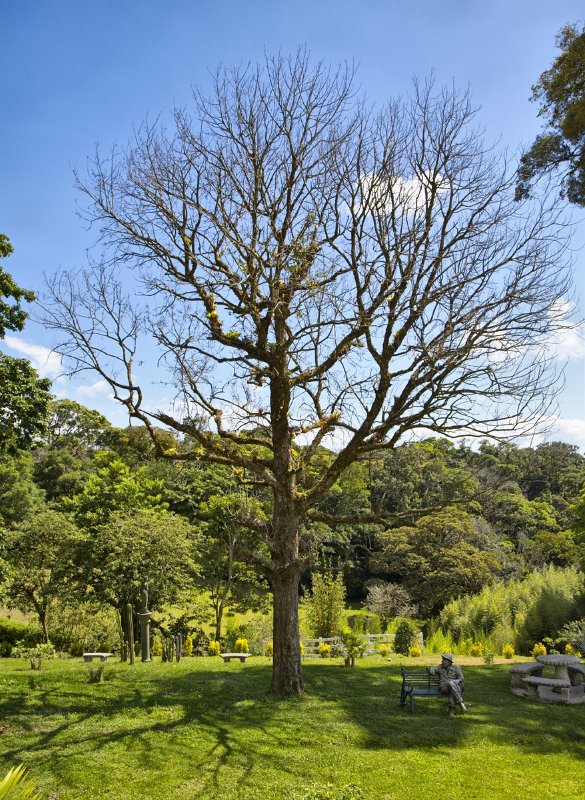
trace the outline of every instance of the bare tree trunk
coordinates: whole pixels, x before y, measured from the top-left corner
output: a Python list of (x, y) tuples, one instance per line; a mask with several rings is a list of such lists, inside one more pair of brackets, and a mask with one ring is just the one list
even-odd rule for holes
[(43, 643), (48, 644), (50, 640), (49, 638), (48, 619), (48, 615), (46, 611), (39, 612), (39, 617), (41, 624), (43, 635)]
[(298, 613), (299, 583), (303, 565), (298, 556), (299, 540), (299, 521), (293, 510), (293, 503), (285, 498), (276, 496), (275, 501), (273, 528), (273, 557), (271, 571), (269, 575), (273, 591), (273, 667), (271, 691), (276, 694), (300, 694), (303, 690)]
[(215, 638), (218, 643), (221, 639), (221, 632), (223, 613), (223, 602), (219, 602), (219, 603), (215, 605)]
[(276, 694), (297, 694), (303, 692), (303, 683), (301, 671), (300, 643), (298, 617), (298, 605), (300, 568), (292, 565), (286, 565), (275, 570), (272, 577), (274, 622), (273, 627), (273, 667), (271, 691)]

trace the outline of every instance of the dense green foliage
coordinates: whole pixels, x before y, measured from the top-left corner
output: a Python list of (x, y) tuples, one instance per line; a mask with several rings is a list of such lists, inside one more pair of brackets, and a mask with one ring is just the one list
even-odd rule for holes
[(560, 172), (562, 189), (569, 201), (580, 206), (585, 205), (585, 27), (581, 30), (575, 25), (566, 25), (557, 36), (557, 42), (560, 52), (550, 68), (542, 73), (538, 82), (532, 89), (532, 99), (540, 104), (539, 114), (546, 120), (546, 128), (522, 157), (518, 173), (517, 198), (526, 197), (535, 178), (551, 172)]
[(449, 602), (441, 612), (439, 619), (444, 631), (450, 633), (454, 641), (460, 642), (470, 638), (476, 641), (487, 640), (498, 653), (507, 642), (513, 644), (517, 652), (528, 653), (533, 644), (546, 638), (555, 638), (560, 629), (569, 621), (585, 615), (585, 580), (583, 574), (574, 568), (561, 569), (550, 565), (544, 572), (536, 571), (531, 573), (523, 580), (514, 580), (508, 583), (498, 582), (485, 588), (478, 594)]
[[(499, 652), (506, 642), (526, 653), (540, 637), (555, 638), (563, 625), (582, 617), (578, 571), (585, 561), (585, 460), (574, 447), (558, 442), (529, 448), (483, 443), (476, 451), (433, 438), (354, 464), (336, 483), (320, 508), (329, 514), (381, 508), (396, 520), (393, 526), (311, 523), (302, 533), (314, 554), (314, 564), (328, 564), (325, 574), (315, 566), (302, 577), (307, 606), (306, 633), (330, 637), (340, 632), (343, 601), (367, 605), (379, 630), (384, 630), (397, 618), (414, 615), (429, 637), (444, 636), (447, 645), (463, 652), (471, 639)], [(35, 449), (0, 455), (0, 583), (5, 603), (37, 618), (45, 634), (67, 650), (114, 643), (112, 619), (103, 610), (140, 604), (140, 585), (147, 576), (150, 586), (149, 604), (163, 628), (183, 619), (181, 630), (206, 640), (199, 626), (228, 643), (244, 635), (259, 653), (272, 635), (266, 624), (245, 629), (231, 622), (233, 612), (264, 612), (271, 587), (249, 562), (249, 555), (263, 552), (262, 540), (244, 523), (271, 514), (268, 496), (241, 483), (241, 477), (225, 467), (192, 460), (185, 464), (156, 461), (152, 442), (141, 428), (116, 429), (101, 415), (69, 400), (52, 402), (46, 432)], [(192, 444), (163, 431), (156, 433), (167, 446), (188, 451)], [(522, 604), (523, 613), (506, 610), (508, 593), (513, 607)], [(172, 602), (179, 602), (181, 611), (168, 611)]]
[[(19, 331), (23, 328), (28, 315), (21, 306), (22, 301), (32, 302), (35, 298), (34, 292), (23, 289), (17, 285), (11, 275), (6, 272), (0, 266), (0, 338), (4, 338), (6, 331)], [(6, 258), (12, 254), (13, 248), (8, 237), (0, 232), (0, 258)], [(12, 299), (14, 303), (5, 302)]]
[[(28, 361), (24, 359), (15, 359), (0, 353), (0, 452), (29, 447), (45, 431), (48, 406), (51, 398), (50, 392), (51, 382), (46, 379), (40, 379)], [(0, 267), (0, 339), (4, 338), (6, 331), (22, 331), (27, 315), (20, 304), (24, 300), (32, 303), (35, 294), (19, 287), (10, 275)], [(14, 250), (5, 234), (0, 234), (0, 259), (9, 256)], [(15, 300), (14, 304), (6, 303), (7, 299)]]

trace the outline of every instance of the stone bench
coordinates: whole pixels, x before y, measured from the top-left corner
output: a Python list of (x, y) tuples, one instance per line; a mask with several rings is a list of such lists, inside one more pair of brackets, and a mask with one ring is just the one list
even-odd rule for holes
[(567, 667), (571, 683), (573, 686), (577, 686), (581, 684), (585, 679), (585, 664), (575, 664)]
[(553, 690), (559, 689), (561, 697), (564, 702), (569, 702), (571, 682), (563, 679), (547, 678), (529, 675), (524, 680), (524, 684), (526, 688), (526, 697), (535, 698), (539, 697), (538, 688), (543, 687)]
[(532, 676), (541, 677), (544, 667), (544, 665), (538, 662), (525, 662), (523, 663), (516, 664), (510, 667), (511, 681), (511, 685), (512, 691), (522, 692), (523, 694), (525, 688), (524, 684), (526, 677)]
[(244, 664), (246, 660), (252, 654), (248, 653), (221, 653), (220, 656), (224, 662), (228, 662), (232, 659), (239, 659)]
[(91, 662), (95, 659), (93, 658), (98, 659), (103, 662), (107, 662), (109, 658), (114, 654), (110, 653), (83, 653), (83, 658), (85, 662)]

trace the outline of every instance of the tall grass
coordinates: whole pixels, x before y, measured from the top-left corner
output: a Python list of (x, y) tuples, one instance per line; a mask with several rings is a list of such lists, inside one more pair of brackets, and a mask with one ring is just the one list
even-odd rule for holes
[(481, 643), (486, 648), (500, 654), (505, 643), (511, 643), (517, 652), (527, 655), (535, 643), (546, 637), (555, 638), (564, 624), (583, 615), (585, 603), (585, 577), (574, 568), (561, 568), (550, 566), (544, 570), (531, 572), (525, 579), (513, 581), (507, 584), (500, 582), (487, 586), (477, 595), (463, 597), (448, 603), (441, 613), (436, 627), (427, 641), (427, 648), (435, 648), (439, 642), (446, 650), (448, 641), (455, 652), (462, 652), (470, 641)]

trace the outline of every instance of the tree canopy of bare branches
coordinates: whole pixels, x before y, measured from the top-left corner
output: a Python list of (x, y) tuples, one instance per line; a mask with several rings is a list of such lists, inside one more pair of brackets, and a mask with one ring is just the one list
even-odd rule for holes
[[(273, 692), (302, 691), (298, 625), (298, 584), (304, 562), (298, 534), (303, 521), (328, 518), (316, 508), (347, 467), (366, 454), (393, 447), (414, 431), (448, 435), (505, 435), (533, 427), (553, 395), (557, 380), (549, 349), (551, 337), (564, 326), (569, 278), (565, 254), (566, 230), (554, 198), (514, 203), (514, 169), (481, 142), (469, 97), (417, 82), (411, 97), (375, 110), (356, 95), (352, 71), (316, 65), (302, 52), (291, 58), (269, 58), (261, 65), (217, 73), (211, 95), (194, 94), (193, 112), (177, 108), (171, 126), (143, 124), (126, 148), (96, 156), (79, 185), (89, 201), (88, 217), (99, 229), (105, 259), (78, 274), (64, 273), (51, 280), (46, 322), (61, 333), (61, 349), (75, 370), (97, 370), (132, 416), (150, 428), (162, 423), (197, 443), (188, 453), (158, 449), (161, 457), (202, 457), (234, 467), (272, 494), (271, 518), (245, 521), (263, 534), (269, 556), (251, 554), (270, 581), (274, 596), (274, 645)], [(178, 393), (173, 409), (152, 408), (135, 369), (142, 341), (155, 349)], [(143, 297), (141, 304), (124, 291), (130, 272)], [(328, 444), (335, 456), (323, 460), (319, 446)]]

